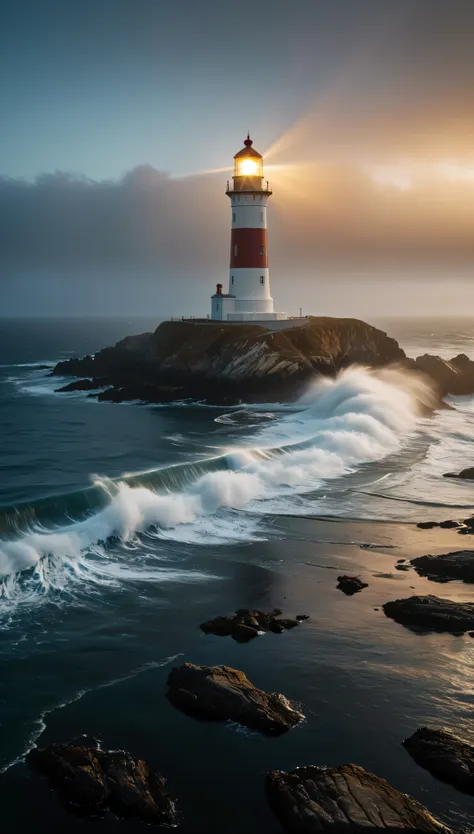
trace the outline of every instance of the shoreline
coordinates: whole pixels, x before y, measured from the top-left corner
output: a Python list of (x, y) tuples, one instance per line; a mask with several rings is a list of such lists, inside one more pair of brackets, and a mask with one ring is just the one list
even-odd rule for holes
[[(438, 593), (440, 587), (412, 571), (395, 571), (397, 559), (454, 549), (460, 541), (454, 530), (420, 530), (410, 524), (318, 520), (276, 516), (277, 535), (271, 540), (235, 545), (182, 545), (195, 564), (222, 573), (222, 582), (181, 590), (179, 597), (187, 601), (180, 611), (173, 605), (153, 610), (152, 597), (140, 616), (149, 622), (150, 660), (161, 652), (164, 635), (179, 623), (178, 662), (223, 663), (244, 671), (252, 682), (268, 691), (281, 691), (304, 710), (307, 717), (303, 724), (278, 740), (268, 740), (244, 729), (193, 720), (174, 709), (163, 696), (168, 668), (149, 668), (111, 683), (99, 682), (80, 697), (50, 712), (38, 740), (42, 744), (98, 732), (106, 744), (145, 757), (169, 778), (183, 818), (179, 830), (184, 834), (221, 834), (223, 818), (227, 834), (281, 831), (266, 805), (262, 784), (263, 774), (273, 768), (288, 770), (302, 764), (337, 765), (351, 760), (387, 779), (395, 787), (410, 794), (451, 825), (463, 815), (464, 824), (474, 823), (474, 800), (435, 780), (411, 760), (400, 743), (424, 719), (448, 725), (473, 741), (469, 702), (463, 698), (464, 666), (473, 638), (440, 634), (416, 634), (384, 616), (382, 602), (415, 593)], [(38, 777), (30, 777), (22, 763), (5, 773), (4, 821), (15, 818), (19, 827), (32, 823), (33, 809), (17, 805), (26, 783), (33, 801), (43, 809), (45, 822), (37, 821), (38, 834), (88, 830), (89, 822), (72, 817)], [(241, 605), (266, 609), (279, 605), (288, 616), (304, 610), (312, 619), (281, 635), (265, 634), (246, 645), (199, 632), (199, 623), (210, 617), (231, 612)], [(349, 598), (336, 589), (338, 571), (358, 574), (370, 586)], [(442, 587), (442, 597), (474, 601), (474, 587), (454, 581)], [(140, 822), (104, 820), (99, 823), (104, 834), (126, 827), (133, 834), (144, 830)], [(111, 624), (116, 635), (114, 652), (119, 652), (122, 623)], [(330, 535), (339, 521), (337, 541)]]

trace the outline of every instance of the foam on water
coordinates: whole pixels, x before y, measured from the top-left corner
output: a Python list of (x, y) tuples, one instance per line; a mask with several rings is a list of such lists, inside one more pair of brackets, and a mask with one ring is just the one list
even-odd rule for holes
[[(360, 463), (378, 460), (399, 450), (405, 438), (416, 430), (421, 405), (430, 405), (432, 393), (426, 384), (395, 370), (375, 372), (352, 367), (333, 379), (324, 379), (313, 385), (296, 406), (281, 412), (278, 418), (236, 448), (222, 450), (226, 468), (216, 470), (215, 457), (209, 470), (190, 478), (189, 474), (172, 488), (158, 490), (136, 483), (101, 481), (101, 487), (107, 494), (107, 505), (85, 519), (50, 529), (38, 525), (0, 542), (0, 595), (7, 601), (27, 592), (18, 578), (27, 573), (30, 581), (29, 589), (62, 590), (71, 582), (105, 583), (135, 579), (162, 581), (179, 578), (180, 572), (159, 565), (143, 566), (131, 557), (130, 549), (137, 535), (150, 531), (152, 536), (207, 543), (258, 538), (258, 520), (269, 500), (311, 492), (324, 481), (342, 476)], [(111, 548), (110, 543), (119, 541), (126, 558), (117, 564), (117, 547)], [(197, 573), (185, 578), (199, 580)]]

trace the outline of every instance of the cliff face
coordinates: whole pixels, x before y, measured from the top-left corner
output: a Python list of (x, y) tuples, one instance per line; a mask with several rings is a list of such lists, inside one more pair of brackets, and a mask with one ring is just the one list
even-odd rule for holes
[(226, 387), (267, 383), (271, 384), (308, 379), (315, 373), (330, 374), (349, 364), (358, 362), (371, 366), (378, 366), (404, 359), (405, 355), (396, 342), (381, 331), (361, 321), (354, 319), (310, 318), (304, 325), (274, 332), (254, 324), (230, 325), (214, 323), (164, 322), (151, 334), (128, 337), (111, 348), (106, 348), (95, 355), (59, 363), (55, 369), (54, 374), (98, 378), (119, 387), (130, 384), (194, 386), (199, 380), (201, 384), (218, 382)]
[(153, 333), (146, 352), (147, 361), (156, 362), (163, 371), (188, 372), (210, 378), (241, 380), (248, 378), (265, 378), (275, 375), (285, 378), (327, 368), (338, 368), (357, 361), (377, 366), (406, 357), (396, 342), (381, 331), (356, 319), (310, 318), (303, 326), (272, 332), (260, 326), (249, 324), (238, 325), (177, 323), (165, 322)]

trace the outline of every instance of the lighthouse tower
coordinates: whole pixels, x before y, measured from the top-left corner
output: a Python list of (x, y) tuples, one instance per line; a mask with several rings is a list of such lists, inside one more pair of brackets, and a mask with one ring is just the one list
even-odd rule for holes
[(287, 318), (286, 314), (274, 312), (270, 286), (268, 261), (267, 218), (267, 204), (272, 192), (268, 182), (263, 179), (263, 156), (252, 147), (253, 143), (248, 135), (241, 150), (234, 157), (234, 174), (231, 182), (228, 182), (226, 192), (231, 201), (232, 220), (230, 258), (229, 288), (227, 294), (222, 293), (222, 284), (217, 284), (217, 289), (211, 300), (212, 307), (211, 318), (215, 320), (230, 321), (268, 321)]

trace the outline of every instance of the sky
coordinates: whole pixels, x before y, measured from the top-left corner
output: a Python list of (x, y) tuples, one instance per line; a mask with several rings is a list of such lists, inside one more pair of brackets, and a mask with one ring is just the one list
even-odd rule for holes
[(264, 0), (248, 5), (215, 0), (0, 0), (0, 315), (140, 315), (156, 308), (157, 316), (206, 314), (216, 282), (227, 282), (231, 209), (224, 191), (233, 157), (249, 129), (274, 190), (269, 209), (269, 249), (272, 289), (276, 308), (287, 312), (359, 316), (465, 314), (474, 308), (474, 52), (472, 48), (473, 0)]

